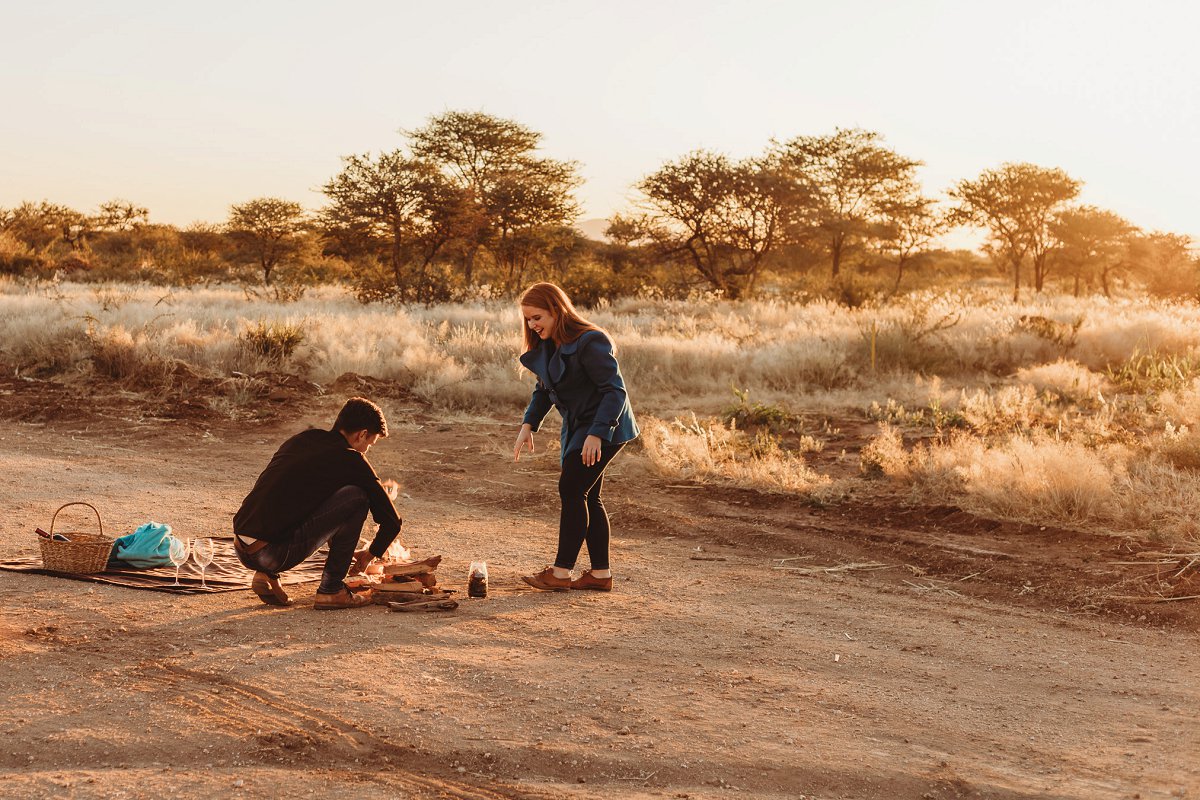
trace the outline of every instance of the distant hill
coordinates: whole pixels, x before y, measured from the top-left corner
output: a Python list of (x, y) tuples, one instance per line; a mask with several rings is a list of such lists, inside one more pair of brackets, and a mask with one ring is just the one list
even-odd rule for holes
[(610, 223), (608, 219), (589, 219), (575, 223), (574, 228), (590, 239), (607, 243), (608, 239), (605, 235), (605, 232)]

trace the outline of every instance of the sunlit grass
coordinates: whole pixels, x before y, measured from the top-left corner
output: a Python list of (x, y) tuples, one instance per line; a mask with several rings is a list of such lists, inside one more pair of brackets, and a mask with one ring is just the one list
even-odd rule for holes
[[(921, 294), (873, 307), (851, 309), (825, 301), (666, 301), (629, 298), (586, 312), (612, 333), (635, 408), (645, 421), (645, 455), (661, 473), (679, 478), (811, 495), (830, 484), (800, 451), (820, 452), (824, 435), (804, 420), (831, 417), (888, 425), (863, 454), (864, 472), (892, 476), (920, 498), (953, 503), (995, 516), (1126, 532), (1153, 532), (1178, 541), (1195, 535), (1187, 515), (1169, 512), (1199, 495), (1200, 448), (1192, 431), (1200, 417), (1200, 308), (1189, 302), (1047, 297), (1016, 303), (986, 295)], [(141, 391), (173, 381), (181, 365), (224, 382), (230, 392), (208, 404), (220, 411), (259, 401), (244, 377), (271, 371), (293, 373), (327, 385), (346, 372), (397, 382), (445, 412), (520, 416), (533, 380), (518, 366), (521, 321), (512, 302), (427, 306), (363, 305), (339, 287), (317, 287), (293, 303), (252, 296), (235, 287), (176, 289), (130, 285), (33, 284), (0, 279), (0, 361), (17, 373), (66, 380), (102, 377)], [(805, 446), (782, 449), (772, 436), (783, 429)]]

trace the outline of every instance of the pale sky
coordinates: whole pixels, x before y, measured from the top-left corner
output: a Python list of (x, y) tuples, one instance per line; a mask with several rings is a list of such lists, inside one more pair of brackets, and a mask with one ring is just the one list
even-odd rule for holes
[(1008, 160), (1058, 166), (1086, 183), (1082, 200), (1119, 212), (1140, 227), (1200, 235), (1200, 46), (1200, 5), (1187, 0), (970, 2), (966, 0), (708, 1), (457, 0), (451, 3), (216, 0), (208, 2), (0, 2), (0, 207), (43, 198), (87, 211), (109, 198), (125, 198), (150, 209), (152, 221), (180, 224), (226, 219), (229, 205), (262, 196), (284, 197), (314, 209), (324, 202), (318, 188), (339, 170), (341, 155), (394, 149), (404, 144), (399, 130), (420, 127), (431, 114), (463, 108), (513, 119), (543, 133), (545, 154), (581, 162), (583, 218), (605, 217), (628, 206), (634, 181), (693, 148), (704, 147), (741, 157), (760, 153), (769, 141), (857, 126), (879, 131), (900, 154), (923, 160), (925, 191), (939, 196), (951, 183)]

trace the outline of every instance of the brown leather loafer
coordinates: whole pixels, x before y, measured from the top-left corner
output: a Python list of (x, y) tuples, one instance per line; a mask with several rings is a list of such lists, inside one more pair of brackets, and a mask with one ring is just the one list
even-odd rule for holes
[(570, 578), (559, 578), (554, 575), (552, 567), (547, 567), (535, 575), (523, 576), (522, 580), (536, 589), (547, 591), (564, 591), (570, 588), (572, 582)]
[(292, 605), (292, 601), (277, 577), (273, 577), (264, 572), (256, 571), (251, 584), (251, 589), (263, 602), (269, 605), (282, 606)]
[(612, 590), (612, 577), (600, 578), (593, 575), (590, 569), (581, 574), (579, 578), (571, 581), (570, 588), (574, 590), (586, 590), (603, 591), (608, 592)]
[(372, 596), (373, 592), (369, 590), (357, 593), (353, 593), (344, 587), (336, 594), (315, 593), (314, 610), (331, 610), (361, 607), (371, 605), (373, 600)]

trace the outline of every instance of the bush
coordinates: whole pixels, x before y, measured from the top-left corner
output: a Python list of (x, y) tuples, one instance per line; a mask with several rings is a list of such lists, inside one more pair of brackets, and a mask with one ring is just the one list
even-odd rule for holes
[(735, 386), (731, 388), (739, 403), (726, 409), (723, 416), (734, 427), (744, 430), (750, 428), (764, 428), (772, 433), (799, 427), (803, 422), (799, 417), (776, 405), (757, 403), (749, 404), (749, 391), (739, 389)]
[(1126, 362), (1106, 368), (1105, 374), (1111, 381), (1123, 390), (1136, 393), (1167, 390), (1177, 390), (1191, 384), (1200, 374), (1200, 363), (1190, 351), (1187, 355), (1163, 354), (1157, 352), (1139, 353), (1136, 349)]
[(91, 351), (90, 360), (95, 373), (106, 378), (146, 389), (160, 389), (171, 385), (176, 365), (172, 360), (166, 359), (153, 351), (151, 341), (145, 329), (136, 333), (130, 332), (120, 325), (102, 329), (90, 323), (86, 334)]
[(928, 375), (944, 371), (954, 366), (955, 359), (952, 351), (943, 346), (941, 334), (955, 327), (962, 319), (961, 311), (952, 307), (936, 307), (926, 298), (917, 298), (901, 303), (901, 315), (879, 321), (878, 315), (859, 321), (860, 340), (857, 350), (857, 360), (871, 371), (913, 371)]
[(265, 322), (261, 321), (249, 327), (240, 334), (239, 341), (244, 351), (249, 355), (267, 360), (278, 367), (292, 357), (296, 349), (305, 339), (304, 323)]
[(33, 250), (10, 233), (6, 231), (0, 231), (0, 274), (17, 275), (27, 275), (41, 270), (44, 266), (44, 260), (35, 254)]

